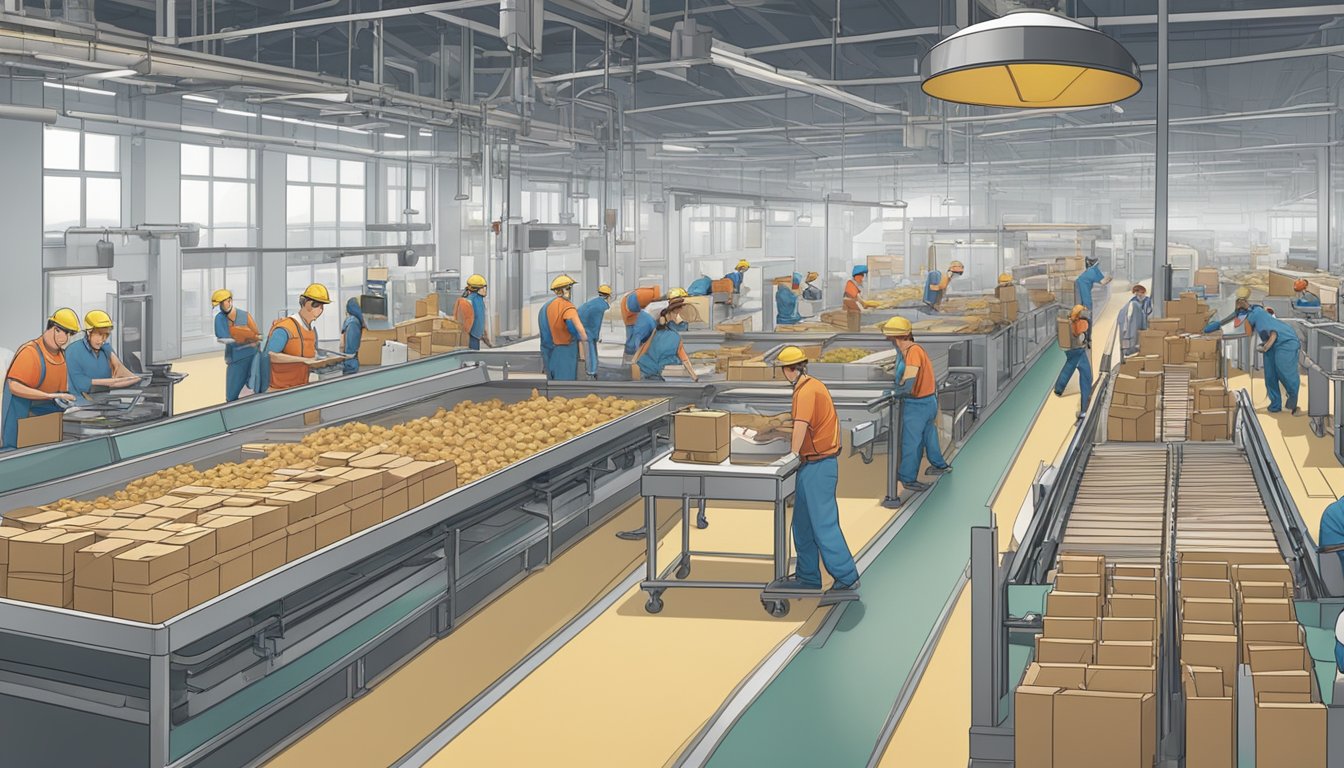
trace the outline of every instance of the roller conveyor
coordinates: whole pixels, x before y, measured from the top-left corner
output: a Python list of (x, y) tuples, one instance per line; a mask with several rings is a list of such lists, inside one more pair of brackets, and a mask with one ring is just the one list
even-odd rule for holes
[(1163, 446), (1143, 444), (1127, 445), (1108, 443), (1093, 448), (1071, 507), (1060, 550), (1068, 553), (1106, 555), (1107, 561), (1155, 565), (1161, 560), (1168, 467), (1167, 449)]
[(1176, 504), (1175, 549), (1180, 553), (1227, 551), (1277, 553), (1279, 549), (1264, 501), (1245, 453), (1234, 444), (1190, 443), (1182, 447)]
[(1187, 438), (1188, 423), (1190, 415), (1190, 403), (1189, 388), (1190, 374), (1188, 369), (1170, 367), (1166, 367), (1163, 379), (1161, 428), (1162, 440), (1166, 442), (1184, 442)]

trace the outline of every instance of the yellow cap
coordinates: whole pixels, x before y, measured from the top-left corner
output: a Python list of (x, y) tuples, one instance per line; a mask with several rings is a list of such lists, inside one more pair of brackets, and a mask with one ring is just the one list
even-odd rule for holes
[(954, 260), (949, 266), (949, 271), (955, 274), (962, 274), (964, 271), (964, 265), (962, 262)]
[(113, 322), (109, 314), (102, 310), (95, 309), (86, 314), (84, 320), (84, 327), (86, 331), (97, 330), (110, 330), (113, 326)]
[(911, 321), (907, 318), (900, 316), (894, 316), (883, 324), (882, 329), (885, 336), (902, 336), (912, 334), (913, 330)]
[(750, 269), (751, 265), (747, 260), (743, 259), (736, 264), (735, 270)]
[(675, 288), (668, 292), (667, 299), (682, 298), (687, 298), (689, 295), (685, 289), (681, 288)]
[(575, 285), (576, 281), (567, 275), (560, 275), (551, 282), (550, 289), (553, 291), (560, 290)]
[(802, 349), (796, 346), (786, 346), (777, 356), (774, 364), (777, 366), (786, 366), (799, 364), (807, 361), (807, 355)]
[(606, 284), (601, 284), (598, 289), (598, 294), (601, 296), (610, 297), (613, 293), (611, 286)]
[(320, 304), (329, 304), (331, 301), (327, 288), (323, 285), (318, 283), (313, 283), (308, 286), (301, 295), (301, 297)]
[(466, 284), (468, 288), (483, 288), (487, 285), (486, 280), (481, 274), (472, 274), (467, 280)]
[(1252, 290), (1246, 286), (1241, 286), (1236, 290), (1235, 295), (1237, 299), (1249, 299)]
[(59, 308), (53, 315), (49, 317), (49, 322), (55, 324), (67, 332), (72, 334), (78, 332), (80, 328), (79, 320), (77, 315), (72, 309), (66, 308)]
[(229, 289), (218, 289), (213, 292), (211, 296), (211, 302), (213, 308), (225, 301), (233, 298), (233, 295)]
[(1072, 308), (1070, 315), (1070, 319), (1078, 319), (1087, 309), (1084, 305), (1078, 304)]
[(1013, 282), (1013, 278), (1011, 274), (1007, 273), (1001, 273), (998, 277), (998, 282), (1001, 284), (1007, 284)]
[(819, 273), (814, 271), (807, 273), (805, 280), (807, 282), (811, 282), (815, 280), (819, 277)]

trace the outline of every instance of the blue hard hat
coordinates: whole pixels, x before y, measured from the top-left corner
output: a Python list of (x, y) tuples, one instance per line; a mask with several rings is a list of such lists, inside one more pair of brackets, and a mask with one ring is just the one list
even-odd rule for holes
[(863, 274), (867, 274), (869, 270), (867, 265), (858, 265), (853, 268), (852, 272), (852, 276), (857, 276)]

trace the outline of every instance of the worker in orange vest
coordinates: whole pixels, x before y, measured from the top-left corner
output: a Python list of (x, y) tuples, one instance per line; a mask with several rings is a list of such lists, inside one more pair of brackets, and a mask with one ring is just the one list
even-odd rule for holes
[(327, 288), (321, 284), (314, 283), (308, 286), (300, 296), (298, 313), (278, 320), (271, 327), (266, 347), (270, 366), (269, 390), (281, 390), (302, 386), (308, 383), (311, 365), (317, 361), (317, 347), (318, 341), (315, 324), (331, 300)]

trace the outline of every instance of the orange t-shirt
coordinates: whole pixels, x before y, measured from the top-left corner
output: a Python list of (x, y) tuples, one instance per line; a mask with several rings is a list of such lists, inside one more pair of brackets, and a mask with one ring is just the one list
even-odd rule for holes
[(812, 461), (836, 455), (840, 450), (839, 421), (830, 392), (821, 381), (808, 376), (803, 379), (794, 390), (792, 401), (792, 417), (794, 421), (801, 421), (808, 424), (800, 455), (803, 461)]
[(861, 288), (855, 280), (851, 279), (847, 283), (844, 290), (844, 296), (847, 298), (856, 299), (860, 296)]
[(924, 349), (917, 344), (913, 344), (904, 354), (907, 366), (918, 366), (918, 370), (910, 397), (917, 398), (927, 397), (936, 393), (935, 377), (931, 360)]
[(546, 305), (546, 321), (550, 329), (553, 344), (557, 346), (565, 346), (573, 343), (574, 337), (565, 321), (571, 322), (576, 329), (582, 329), (583, 325), (573, 304), (568, 300), (556, 297)]
[(454, 318), (464, 331), (470, 331), (474, 325), (475, 315), (474, 309), (469, 299), (459, 296), (454, 308)]
[[(67, 370), (63, 351), (53, 354), (46, 350), (40, 339), (23, 344), (13, 358), (6, 377), (26, 386), (51, 394), (63, 392), (67, 387)], [(43, 379), (39, 354), (46, 360), (46, 373)]]

